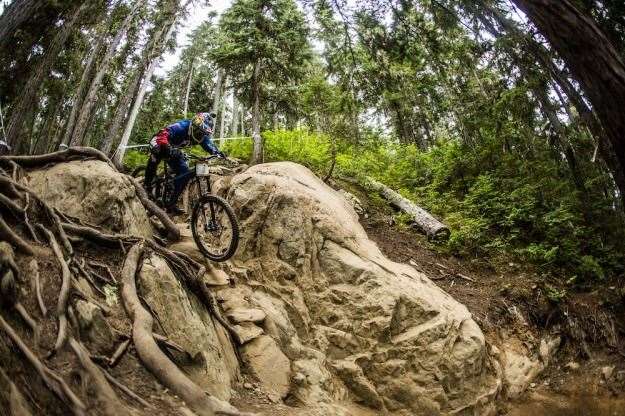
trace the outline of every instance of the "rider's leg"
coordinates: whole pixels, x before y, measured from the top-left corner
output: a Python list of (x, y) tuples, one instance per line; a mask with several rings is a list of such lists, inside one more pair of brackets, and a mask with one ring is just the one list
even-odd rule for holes
[(149, 143), (150, 147), (150, 151), (146, 167), (144, 181), (144, 187), (151, 198), (151, 194), (152, 184), (153, 180), (156, 175), (157, 169), (160, 162), (164, 156), (161, 146), (158, 145), (156, 141), (156, 137), (153, 137)]
[(171, 168), (175, 173), (176, 179), (174, 182), (174, 191), (172, 195), (171, 199), (168, 205), (171, 207), (175, 207), (180, 196), (191, 177), (187, 162), (182, 155), (177, 157), (173, 157), (169, 158), (168, 163)]
[(144, 187), (149, 195), (151, 195), (152, 183), (157, 171), (158, 165), (161, 159), (152, 151), (149, 156), (148, 161), (146, 167), (144, 181)]

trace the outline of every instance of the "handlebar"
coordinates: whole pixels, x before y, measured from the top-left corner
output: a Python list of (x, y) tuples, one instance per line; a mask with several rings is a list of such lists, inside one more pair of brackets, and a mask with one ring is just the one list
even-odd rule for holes
[(197, 156), (192, 154), (184, 153), (185, 155), (188, 159), (193, 160), (205, 162), (216, 159), (222, 159), (227, 160), (227, 158), (222, 158), (221, 156), (217, 155), (213, 155), (206, 157)]

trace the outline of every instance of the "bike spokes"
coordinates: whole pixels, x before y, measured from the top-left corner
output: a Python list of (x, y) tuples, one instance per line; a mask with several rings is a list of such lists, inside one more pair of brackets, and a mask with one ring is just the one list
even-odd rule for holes
[(196, 229), (198, 233), (198, 237), (202, 240), (203, 245), (212, 253), (218, 256), (222, 255), (228, 251), (233, 237), (232, 228), (229, 218), (223, 207), (212, 202), (207, 202), (201, 205), (201, 213), (197, 217)]

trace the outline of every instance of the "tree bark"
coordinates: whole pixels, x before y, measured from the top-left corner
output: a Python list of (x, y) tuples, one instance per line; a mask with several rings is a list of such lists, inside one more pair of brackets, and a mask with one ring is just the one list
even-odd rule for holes
[[(225, 137), (224, 131), (225, 127), (225, 121), (226, 103), (225, 90), (224, 92), (224, 96), (223, 96), (221, 101), (220, 116), (220, 121), (219, 134), (218, 136), (221, 140), (221, 138)], [(227, 84), (227, 79), (226, 82)]]
[(232, 99), (232, 116), (229, 134), (231, 135), (229, 136), (236, 137), (238, 134), (238, 104), (236, 97), (233, 90)]
[(260, 117), (260, 76), (261, 64), (259, 58), (255, 63), (252, 84), (253, 92), (252, 126), (253, 151), (251, 163), (253, 165), (263, 162), (263, 144), (260, 127), (261, 122)]
[(217, 77), (213, 93), (213, 96), (212, 111), (216, 111), (219, 107), (221, 96), (222, 87), (224, 75), (224, 71), (223, 69), (219, 69), (217, 75)]
[(101, 143), (99, 149), (107, 155), (109, 156), (114, 143), (117, 144), (119, 135), (122, 127), (127, 117), (128, 110), (132, 102), (133, 97), (137, 95), (145, 69), (140, 63), (139, 66), (134, 70), (125, 92), (118, 102), (113, 119), (110, 124), (105, 138)]
[(378, 193), (384, 198), (393, 206), (405, 213), (411, 216), (414, 221), (416, 226), (426, 233), (429, 238), (439, 240), (444, 240), (449, 238), (450, 234), (449, 228), (435, 218), (429, 213), (420, 207), (385, 185), (367, 176), (362, 183), (364, 187)]
[(140, 82), (135, 99), (127, 119), (124, 131), (119, 144), (113, 158), (113, 162), (117, 167), (121, 167), (126, 145), (128, 144), (140, 108), (144, 100), (148, 85), (153, 74), (158, 64), (158, 59), (162, 53), (173, 32), (178, 14), (174, 13), (170, 21), (162, 27), (157, 35), (157, 41), (154, 46), (154, 50), (148, 54), (146, 62), (147, 68)]
[(40, 87), (43, 81), (48, 74), (77, 22), (82, 12), (88, 7), (88, 3), (84, 3), (80, 6), (74, 8), (69, 18), (62, 27), (59, 28), (47, 51), (33, 71), (33, 73), (22, 90), (18, 100), (11, 108), (11, 116), (7, 128), (7, 137), (9, 145), (15, 149), (19, 143), (20, 136), (25, 119), (24, 115), (33, 104), (35, 100)]
[(582, 87), (593, 106), (602, 124), (618, 162), (618, 168), (621, 173), (625, 172), (625, 113), (625, 63), (614, 46), (593, 19), (576, 8), (570, 0), (512, 0), (523, 10), (562, 58)]
[(103, 31), (98, 38), (96, 45), (90, 53), (81, 76), (78, 88), (75, 94), (74, 101), (66, 126), (62, 141), (61, 143), (68, 144), (73, 133), (78, 113), (82, 105), (90, 75), (91, 75), (98, 56), (104, 45), (106, 34), (106, 28), (102, 28)]
[(93, 78), (83, 101), (79, 115), (71, 137), (70, 146), (81, 146), (83, 143), (88, 124), (93, 112), (93, 109), (97, 101), (98, 92), (104, 75), (108, 72), (110, 64), (121, 41), (125, 35), (137, 11), (145, 2), (145, 0), (134, 2), (133, 6), (129, 14), (125, 18), (112, 41), (110, 42)]
[(0, 17), (0, 48), (4, 47), (6, 42), (8, 42), (17, 29), (39, 10), (46, 2), (42, 0), (16, 0), (10, 2)]
[(190, 92), (193, 78), (194, 66), (194, 59), (192, 59), (190, 65), (189, 71), (187, 79), (184, 99), (183, 110), (183, 118), (186, 118), (188, 115), (188, 108)]

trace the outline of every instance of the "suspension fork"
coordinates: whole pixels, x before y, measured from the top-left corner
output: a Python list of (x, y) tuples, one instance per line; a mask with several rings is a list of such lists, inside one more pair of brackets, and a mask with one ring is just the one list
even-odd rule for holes
[[(209, 177), (202, 178), (196, 177), (198, 188), (202, 195), (199, 197), (206, 195), (211, 195), (211, 186)], [(209, 202), (208, 204), (210, 208), (210, 223), (206, 216), (206, 210), (202, 206), (202, 214), (204, 218), (204, 222), (206, 230), (208, 232), (209, 223), (212, 228), (216, 220), (215, 208), (213, 204)], [(206, 192), (202, 187), (202, 179), (205, 183), (206, 187)]]

